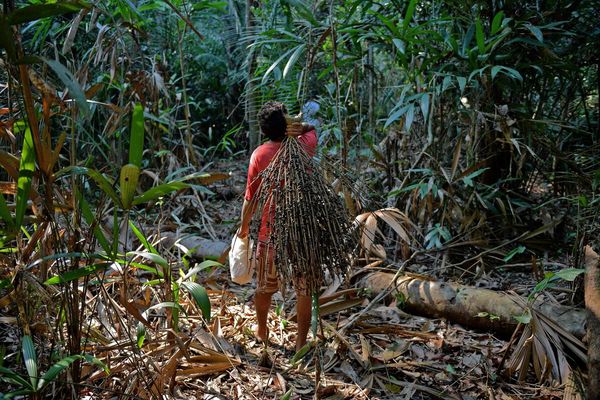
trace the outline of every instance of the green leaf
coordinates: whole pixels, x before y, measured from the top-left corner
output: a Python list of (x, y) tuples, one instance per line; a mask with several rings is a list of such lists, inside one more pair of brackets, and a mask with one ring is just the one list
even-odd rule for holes
[(400, 52), (401, 54), (405, 54), (406, 50), (406, 45), (404, 41), (400, 39), (396, 38), (395, 38), (391, 40), (393, 43)]
[(130, 220), (129, 225), (136, 236), (140, 241), (145, 248), (150, 252), (154, 254), (159, 254), (155, 247), (149, 243), (147, 239), (141, 231), (136, 227), (134, 223)]
[(135, 255), (139, 256), (155, 263), (161, 266), (166, 269), (170, 267), (169, 266), (168, 262), (164, 258), (157, 254), (148, 252), (138, 251), (133, 251), (126, 254), (129, 256), (134, 255)]
[(137, 326), (136, 332), (137, 344), (138, 348), (142, 349), (145, 340), (146, 334), (146, 328), (143, 323), (139, 322)]
[(9, 369), (4, 367), (0, 367), (0, 381), (4, 381), (15, 385), (20, 387), (27, 388), (32, 391), (31, 383), (21, 377), (21, 375)]
[(424, 93), (422, 97), (421, 96), (420, 105), (421, 110), (425, 123), (428, 119), (429, 110), (430, 104), (430, 94), (428, 93)]
[(502, 21), (503, 21), (504, 13), (503, 11), (499, 11), (494, 17), (491, 27), (491, 35), (494, 35), (500, 30)]
[(59, 62), (55, 60), (51, 60), (44, 57), (40, 57), (55, 73), (68, 89), (86, 118), (90, 116), (91, 112), (83, 90), (72, 73)]
[(308, 342), (299, 350), (295, 353), (290, 362), (293, 365), (297, 363), (299, 361), (306, 355), (313, 345), (312, 342)]
[(290, 400), (293, 393), (293, 388), (290, 388), (281, 398), (280, 400)]
[(82, 194), (81, 195), (78, 190), (78, 203), (80, 207), (81, 213), (84, 219), (89, 226), (93, 227), (92, 232), (94, 236), (102, 248), (107, 254), (111, 254), (112, 250), (111, 246), (99, 225), (99, 224), (89, 204), (85, 199)]
[(129, 153), (129, 163), (135, 165), (140, 168), (142, 167), (142, 158), (144, 147), (144, 110), (141, 104), (137, 103), (134, 107), (132, 115), (130, 144)]
[(464, 92), (465, 86), (466, 88), (467, 79), (464, 77), (457, 76), (456, 78), (460, 89), (461, 93)]
[(103, 192), (111, 198), (116, 205), (120, 206), (121, 204), (120, 197), (118, 196), (113, 188), (113, 184), (110, 183), (105, 176), (101, 174), (96, 170), (84, 167), (74, 166), (64, 168), (56, 173), (55, 176), (57, 179), (64, 176), (72, 173), (77, 174), (86, 175), (94, 180), (94, 181)]
[(62, 359), (49, 368), (47, 372), (42, 376), (37, 386), (37, 390), (40, 391), (46, 384), (51, 382), (65, 369), (71, 364), (77, 360), (81, 360), (85, 358), (80, 355), (71, 355), (73, 356), (68, 356)]
[(536, 26), (533, 25), (529, 23), (528, 22), (525, 26), (535, 37), (540, 43), (543, 43), (543, 34), (541, 30)]
[(17, 184), (15, 223), (16, 228), (19, 229), (22, 225), (29, 197), (33, 175), (35, 167), (35, 153), (32, 134), (30, 129), (28, 126), (24, 132), (24, 139), (20, 162), (19, 173)]
[(289, 54), (294, 50), (293, 48), (286, 52), (271, 65), (266, 71), (262, 78), (261, 83), (264, 84), (267, 82), (268, 77), (271, 73), (281, 62), (282, 61), (289, 56)]
[(559, 271), (554, 274), (554, 279), (561, 279), (572, 282), (573, 281), (580, 275), (584, 273), (585, 271), (584, 269), (568, 268)]
[(186, 280), (188, 279), (202, 270), (206, 269), (207, 268), (215, 266), (215, 267), (219, 267), (223, 266), (222, 264), (216, 261), (208, 260), (206, 260), (201, 263), (190, 270), (186, 273), (183, 279)]
[(283, 72), (283, 78), (285, 79), (300, 55), (306, 46), (306, 44), (300, 44), (296, 49), (291, 56), (285, 66)]
[(403, 22), (403, 28), (405, 31), (408, 27), (413, 17), (417, 2), (416, 0), (411, 0), (408, 5), (406, 13)]
[(45, 281), (44, 284), (48, 285), (52, 285), (69, 282), (95, 273), (99, 271), (104, 270), (110, 267), (111, 263), (109, 262), (100, 263), (91, 265), (67, 272), (63, 274), (54, 276)]
[(526, 310), (524, 314), (516, 316), (514, 316), (514, 319), (523, 324), (529, 324), (532, 318), (531, 313), (528, 311), (530, 310)]
[(7, 228), (11, 229), (14, 227), (14, 221), (6, 203), (4, 196), (1, 192), (0, 195), (0, 220), (4, 221), (4, 223), (9, 227)]
[(167, 183), (151, 188), (142, 194), (134, 198), (132, 204), (136, 205), (144, 203), (178, 190), (188, 188), (190, 187), (190, 185), (179, 181)]
[(482, 24), (479, 18), (477, 18), (476, 21), (476, 39), (478, 51), (480, 55), (486, 54), (485, 53), (485, 38), (483, 30)]
[(511, 260), (515, 255), (524, 253), (526, 251), (526, 247), (521, 245), (512, 250), (504, 257), (503, 261), (507, 262)]
[(407, 132), (409, 131), (411, 127), (414, 120), (414, 108), (415, 110), (414, 104), (410, 104), (410, 106), (408, 108), (406, 115), (405, 124), (405, 128)]
[(22, 341), (22, 351), (27, 372), (28, 373), (32, 388), (37, 388), (38, 377), (37, 364), (37, 360), (36, 353), (32, 338), (28, 335), (24, 335)]
[(209, 298), (205, 288), (198, 284), (194, 282), (185, 281), (180, 284), (184, 288), (189, 292), (202, 312), (204, 318), (207, 322), (210, 321), (211, 313), (211, 306)]
[(30, 22), (44, 18), (57, 16), (75, 12), (88, 7), (90, 5), (82, 1), (61, 1), (59, 2), (44, 4), (37, 4), (21, 7), (8, 14), (8, 20), (11, 25), (15, 25)]

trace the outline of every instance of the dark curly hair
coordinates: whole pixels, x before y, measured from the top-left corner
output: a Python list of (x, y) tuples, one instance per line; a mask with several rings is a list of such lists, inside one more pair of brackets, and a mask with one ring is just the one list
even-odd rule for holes
[(258, 114), (258, 119), (261, 131), (271, 140), (278, 141), (285, 137), (287, 125), (285, 117), (287, 113), (287, 108), (282, 102), (270, 101), (264, 104)]

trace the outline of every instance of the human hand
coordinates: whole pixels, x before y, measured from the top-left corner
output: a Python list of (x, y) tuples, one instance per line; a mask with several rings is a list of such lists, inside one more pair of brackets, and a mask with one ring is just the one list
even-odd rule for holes
[(304, 133), (303, 124), (300, 122), (291, 122), (293, 123), (288, 123), (286, 131), (286, 135), (289, 136), (298, 136)]

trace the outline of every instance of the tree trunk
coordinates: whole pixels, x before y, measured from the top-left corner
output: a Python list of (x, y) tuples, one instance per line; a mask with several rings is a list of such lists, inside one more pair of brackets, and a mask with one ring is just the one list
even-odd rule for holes
[[(246, 98), (246, 118), (248, 122), (249, 153), (252, 153), (255, 148), (260, 144), (260, 131), (258, 127), (257, 114), (256, 84), (254, 80), (255, 64), (255, 59), (256, 57), (254, 47), (250, 47), (248, 58), (247, 75)], [(246, 27), (247, 35), (251, 35), (255, 34), (254, 29), (254, 19), (252, 11), (252, 7), (254, 6), (254, 1), (250, 0), (247, 0), (246, 7)]]
[[(414, 314), (436, 318), (444, 318), (467, 327), (479, 330), (492, 331), (501, 335), (510, 336), (518, 323), (514, 317), (524, 314), (524, 309), (514, 300), (514, 296), (508, 293), (450, 283), (434, 281), (420, 276), (411, 276), (407, 275), (399, 277), (391, 294), (403, 303), (403, 310)], [(535, 302), (534, 307), (558, 323), (566, 330), (578, 338), (582, 338), (585, 333), (584, 329), (586, 316), (585, 311), (543, 302), (540, 300)], [(360, 285), (371, 290), (376, 294), (384, 291), (393, 280), (395, 274), (382, 272), (374, 272), (361, 280)]]
[(585, 278), (585, 303), (588, 314), (587, 318), (588, 372), (588, 383), (587, 398), (591, 400), (600, 399), (600, 277), (599, 258), (598, 254), (594, 252), (590, 246), (586, 246), (584, 251), (586, 271)]

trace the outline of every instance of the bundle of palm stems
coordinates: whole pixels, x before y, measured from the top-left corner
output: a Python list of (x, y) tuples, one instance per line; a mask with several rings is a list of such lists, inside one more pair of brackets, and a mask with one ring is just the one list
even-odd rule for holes
[(262, 244), (272, 253), (281, 289), (291, 284), (310, 293), (316, 293), (321, 285), (327, 272), (329, 276), (346, 276), (358, 242), (357, 231), (352, 228), (352, 224), (342, 198), (336, 193), (324, 176), (325, 168), (308, 154), (303, 144), (294, 137), (289, 137), (284, 140), (280, 149), (266, 169), (262, 171), (258, 178), (261, 182), (255, 196), (257, 207), (252, 223), (251, 235), (256, 238), (261, 223), (264, 219), (270, 232), (267, 242)]

